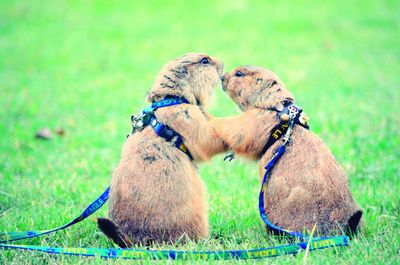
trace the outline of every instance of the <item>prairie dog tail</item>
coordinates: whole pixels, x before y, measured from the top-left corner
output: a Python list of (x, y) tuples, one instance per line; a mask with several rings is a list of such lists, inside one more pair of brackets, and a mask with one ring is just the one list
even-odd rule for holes
[(116, 244), (122, 248), (127, 248), (132, 246), (132, 243), (130, 239), (120, 231), (118, 227), (110, 220), (106, 218), (98, 218), (97, 221), (98, 226), (103, 233), (108, 237), (113, 240), (115, 244)]
[(360, 210), (358, 210), (349, 218), (348, 223), (346, 229), (346, 234), (351, 238), (358, 232), (359, 228), (359, 226), (363, 212)]

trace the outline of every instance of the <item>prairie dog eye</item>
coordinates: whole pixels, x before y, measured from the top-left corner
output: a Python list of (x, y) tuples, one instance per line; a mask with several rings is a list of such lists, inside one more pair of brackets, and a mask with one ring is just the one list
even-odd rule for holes
[(204, 65), (209, 64), (210, 64), (210, 62), (208, 58), (205, 57), (200, 60), (200, 64)]
[(244, 73), (240, 71), (237, 71), (235, 74), (236, 77), (243, 77), (244, 75)]

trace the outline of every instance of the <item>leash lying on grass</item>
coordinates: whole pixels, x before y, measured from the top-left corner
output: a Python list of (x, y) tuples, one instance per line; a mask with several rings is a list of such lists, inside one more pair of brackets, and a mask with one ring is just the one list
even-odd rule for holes
[(138, 259), (174, 259), (185, 260), (189, 259), (210, 260), (235, 259), (257, 259), (280, 256), (281, 255), (296, 254), (300, 251), (306, 249), (309, 244), (309, 251), (331, 247), (348, 246), (348, 237), (343, 236), (327, 238), (323, 238), (291, 244), (279, 246), (246, 250), (198, 251), (168, 250), (148, 250), (104, 248), (57, 248), (45, 246), (25, 245), (13, 245), (4, 243), (25, 239), (37, 237), (43, 235), (52, 233), (66, 228), (84, 220), (102, 207), (107, 200), (109, 195), (109, 187), (103, 193), (82, 212), (79, 216), (68, 223), (60, 227), (48, 230), (17, 232), (8, 232), (0, 234), (0, 248), (5, 249), (12, 249), (43, 252), (51, 254), (60, 254), (80, 256), (89, 256), (107, 258)]
[(306, 241), (293, 244), (263, 248), (244, 250), (199, 251), (161, 250), (149, 250), (102, 248), (57, 248), (45, 246), (25, 245), (19, 245), (5, 244), (9, 242), (36, 237), (55, 232), (66, 228), (84, 220), (102, 207), (107, 200), (109, 195), (109, 188), (108, 188), (76, 218), (64, 225), (54, 229), (46, 230), (18, 232), (8, 232), (0, 234), (0, 248), (5, 249), (12, 249), (43, 252), (51, 254), (60, 254), (80, 256), (93, 256), (105, 258), (142, 259), (191, 259), (210, 260), (233, 259), (256, 259), (280, 256), (281, 255), (296, 254), (305, 249), (309, 246), (310, 251), (319, 249), (343, 246), (348, 246), (349, 241), (348, 237), (344, 236), (325, 238), (318, 238), (311, 241)]
[[(285, 152), (287, 143), (289, 142), (293, 127), (297, 124), (308, 126), (299, 120), (301, 109), (291, 103), (287, 103), (283, 111), (279, 112), (280, 117), (285, 117), (277, 127), (271, 136), (272, 141), (268, 141), (268, 147), (283, 136), (283, 142), (279, 147), (277, 152), (265, 168), (266, 170), (263, 179), (259, 197), (259, 207), (260, 215), (265, 224), (272, 230), (289, 235), (302, 240), (302, 242), (286, 245), (263, 248), (244, 250), (197, 251), (173, 250), (157, 250), (101, 248), (57, 248), (45, 246), (25, 245), (14, 245), (5, 243), (19, 240), (37, 237), (43, 235), (52, 233), (66, 228), (84, 220), (102, 207), (109, 197), (109, 187), (76, 218), (66, 224), (54, 229), (46, 230), (18, 232), (10, 232), (0, 233), (0, 249), (12, 249), (45, 252), (45, 253), (108, 258), (136, 259), (154, 259), (161, 260), (165, 259), (180, 260), (194, 259), (205, 260), (240, 259), (258, 259), (298, 253), (303, 250), (314, 250), (333, 247), (348, 246), (349, 240), (348, 236), (321, 237), (313, 238), (298, 232), (290, 231), (276, 226), (270, 222), (266, 214), (264, 206), (264, 194), (268, 177), (272, 169), (276, 163)], [(161, 103), (157, 102), (152, 104), (153, 110), (148, 112), (152, 114), (155, 108), (184, 103), (168, 99), (172, 102), (167, 102)], [(137, 120), (131, 119), (136, 127), (142, 127), (141, 120)], [(175, 146), (180, 149), (180, 144)], [(146, 115), (142, 115), (141, 118), (146, 117)]]
[(300, 251), (306, 249), (309, 243), (309, 251), (320, 249), (343, 246), (348, 246), (349, 241), (348, 237), (344, 236), (325, 238), (319, 238), (314, 240), (279, 246), (246, 250), (199, 251), (160, 250), (113, 249), (97, 248), (57, 248), (45, 246), (25, 245), (13, 245), (4, 243), (25, 239), (37, 237), (43, 235), (52, 233), (66, 228), (84, 220), (102, 207), (108, 198), (109, 192), (109, 188), (107, 188), (100, 197), (90, 204), (79, 216), (68, 223), (60, 227), (48, 230), (17, 232), (8, 232), (0, 234), (0, 248), (5, 249), (13, 249), (43, 252), (53, 254), (60, 254), (80, 256), (95, 256), (105, 258), (142, 259), (196, 259), (207, 260), (230, 259), (258, 259), (290, 254), (296, 254)]
[(4, 249), (12, 249), (36, 251), (54, 254), (61, 254), (79, 256), (85, 256), (106, 258), (139, 259), (148, 259), (163, 260), (167, 259), (178, 260), (186, 260), (190, 259), (199, 260), (217, 260), (240, 259), (259, 259), (291, 254), (296, 254), (307, 248), (308, 244), (310, 244), (309, 251), (338, 246), (348, 246), (348, 240), (343, 237), (333, 237), (329, 239), (323, 239), (313, 240), (309, 242), (302, 242), (298, 243), (272, 247), (246, 250), (233, 250), (211, 251), (194, 251), (172, 250), (147, 250), (103, 248), (56, 248), (44, 246), (26, 245), (14, 245), (0, 244), (0, 247)]

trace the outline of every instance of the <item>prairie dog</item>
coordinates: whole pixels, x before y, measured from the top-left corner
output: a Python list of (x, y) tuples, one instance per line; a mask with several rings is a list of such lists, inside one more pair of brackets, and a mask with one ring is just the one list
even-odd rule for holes
[[(175, 243), (179, 240), (184, 241), (188, 238), (194, 240), (208, 237), (208, 223), (205, 187), (197, 171), (196, 165), (186, 154), (164, 139), (156, 134), (150, 125), (141, 130), (129, 136), (123, 148), (120, 162), (113, 174), (111, 184), (110, 196), (109, 219), (102, 218), (97, 220), (101, 230), (117, 244), (122, 247), (129, 247), (133, 244), (148, 245), (152, 243)], [(184, 143), (190, 152), (195, 162), (209, 159), (212, 155), (226, 150), (227, 146), (217, 135), (210, 124), (208, 114), (203, 110), (211, 97), (223, 71), (223, 64), (215, 58), (203, 54), (189, 53), (166, 64), (158, 75), (148, 95), (148, 102), (155, 102), (163, 99), (168, 96), (184, 97), (189, 103), (160, 108), (155, 111), (155, 115), (158, 121), (168, 126), (181, 135)]]
[[(298, 125), (294, 127), (291, 140), (284, 154), (272, 170), (264, 196), (266, 212), (271, 222), (278, 226), (294, 231), (311, 230), (316, 222), (319, 234), (332, 234), (341, 228), (351, 235), (356, 231), (361, 218), (362, 212), (353, 199), (348, 187), (348, 182), (345, 173), (323, 141), (310, 131)], [(243, 112), (240, 116), (214, 119), (213, 123), (219, 135), (230, 147), (235, 153), (259, 161), (259, 177), (261, 182), (265, 171), (265, 167), (282, 141), (278, 139), (264, 154), (262, 151), (267, 142), (272, 130), (279, 122), (276, 111), (271, 109), (282, 109), (284, 100), (294, 101), (293, 95), (287, 90), (279, 77), (269, 70), (259, 67), (250, 66), (246, 67), (239, 67), (223, 76), (222, 87)]]

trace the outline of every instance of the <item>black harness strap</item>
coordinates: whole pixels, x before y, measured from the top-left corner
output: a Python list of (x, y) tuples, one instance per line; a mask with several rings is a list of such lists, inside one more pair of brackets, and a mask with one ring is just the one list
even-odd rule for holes
[(277, 115), (280, 121), (281, 122), (271, 130), (270, 135), (267, 142), (260, 153), (260, 157), (278, 140), (286, 133), (289, 127), (288, 121), (289, 119), (293, 120), (294, 124), (298, 124), (308, 130), (310, 128), (306, 122), (301, 122), (300, 117), (302, 112), (301, 108), (295, 105), (289, 100), (285, 100), (282, 104), (284, 105), (283, 111), (279, 111), (274, 109), (273, 110), (277, 111)]
[(270, 136), (267, 142), (262, 150), (260, 154), (261, 155), (265, 154), (268, 149), (278, 140), (286, 133), (289, 126), (287, 122), (281, 122), (271, 130)]

